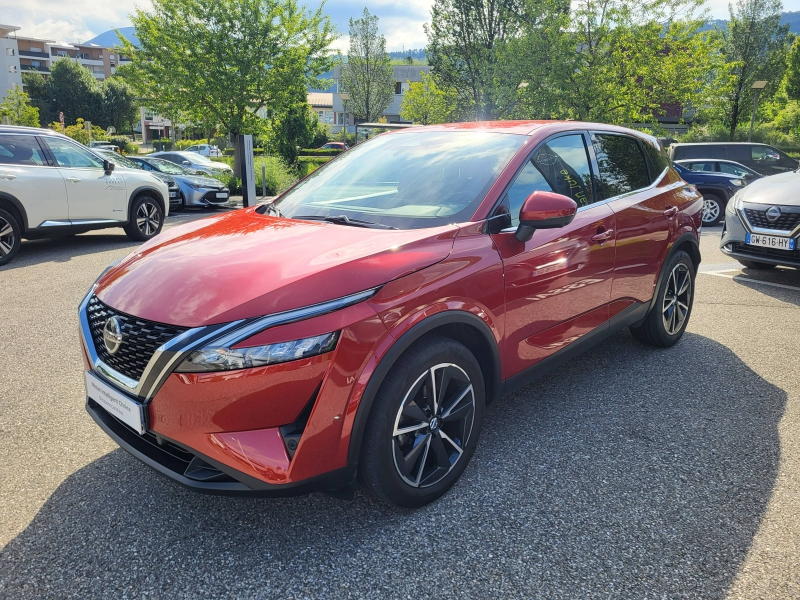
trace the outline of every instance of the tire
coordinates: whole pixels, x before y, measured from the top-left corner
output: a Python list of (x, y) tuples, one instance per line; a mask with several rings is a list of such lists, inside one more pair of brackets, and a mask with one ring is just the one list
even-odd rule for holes
[[(368, 493), (391, 505), (407, 508), (421, 507), (437, 499), (449, 490), (464, 472), (475, 450), (482, 427), (485, 397), (484, 383), (480, 366), (472, 353), (462, 344), (446, 337), (430, 337), (417, 342), (400, 357), (389, 372), (376, 395), (365, 430), (359, 465), (359, 480)], [(434, 411), (431, 381), (431, 372), (438, 387), (447, 380), (443, 395), (439, 389), (439, 400)]]
[(158, 201), (150, 195), (144, 195), (136, 198), (132, 205), (130, 214), (131, 216), (129, 224), (125, 226), (124, 230), (130, 239), (136, 241), (146, 241), (157, 235), (162, 230), (164, 219), (164, 213)]
[(772, 264), (753, 261), (747, 260), (737, 259), (744, 267), (755, 270), (767, 270), (775, 268), (776, 265)]
[(707, 226), (716, 225), (724, 219), (725, 209), (725, 204), (719, 196), (711, 193), (703, 193), (702, 223)]
[(15, 257), (18, 252), (21, 245), (21, 228), (15, 217), (10, 213), (4, 210), (0, 209), (0, 266), (7, 264)]
[[(641, 343), (657, 347), (671, 347), (682, 337), (690, 318), (693, 303), (695, 276), (695, 267), (688, 254), (678, 250), (664, 267), (665, 276), (656, 294), (656, 301), (640, 325), (629, 328), (634, 338)], [(678, 293), (674, 293), (677, 287)]]

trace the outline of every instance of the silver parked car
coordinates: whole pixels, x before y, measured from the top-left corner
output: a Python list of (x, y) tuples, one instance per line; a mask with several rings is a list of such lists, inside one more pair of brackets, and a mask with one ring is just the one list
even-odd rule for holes
[(224, 163), (213, 161), (206, 157), (194, 152), (182, 151), (169, 151), (167, 152), (158, 152), (148, 155), (149, 157), (163, 159), (196, 171), (200, 171), (209, 175), (228, 174), (233, 174), (232, 168)]
[(797, 192), (800, 187), (800, 172), (792, 171), (759, 179), (736, 193), (727, 205), (721, 243), (721, 251), (749, 268), (756, 269), (768, 269), (779, 265), (800, 268), (800, 197)]
[(180, 189), (179, 194), (181, 207), (206, 207), (224, 204), (228, 202), (230, 195), (228, 188), (218, 180), (198, 173), (186, 167), (149, 155), (145, 157), (133, 157), (129, 159), (140, 165), (144, 169), (149, 171), (168, 175), (176, 181)]

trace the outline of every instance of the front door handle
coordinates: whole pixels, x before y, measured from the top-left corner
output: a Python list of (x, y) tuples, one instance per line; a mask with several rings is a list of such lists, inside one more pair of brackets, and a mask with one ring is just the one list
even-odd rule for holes
[(602, 243), (612, 238), (614, 234), (614, 229), (610, 229), (599, 233), (591, 237), (592, 241), (593, 241)]
[(65, 179), (67, 182), (76, 183), (80, 182), (81, 180), (81, 179), (74, 177), (69, 177)]
[(673, 207), (668, 207), (663, 213), (665, 217), (670, 218), (676, 215), (679, 209), (675, 206), (671, 206)]
[(16, 178), (17, 176), (10, 173), (2, 173), (1, 175), (0, 173), (0, 178), (10, 181)]

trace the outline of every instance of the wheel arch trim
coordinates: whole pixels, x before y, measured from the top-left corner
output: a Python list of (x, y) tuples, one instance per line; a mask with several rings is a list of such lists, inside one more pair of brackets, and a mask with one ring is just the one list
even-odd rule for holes
[[(391, 368), (404, 352), (420, 339), (438, 329), (454, 325), (463, 325), (478, 333), (481, 337), (483, 342), (490, 350), (490, 357), (493, 380), (487, 386), (487, 402), (502, 394), (502, 375), (499, 349), (495, 337), (488, 325), (479, 316), (463, 310), (446, 310), (427, 317), (402, 334), (391, 346), (383, 356), (371, 375), (359, 402), (350, 435), (347, 465), (358, 463), (365, 428), (370, 414), (375, 396)], [(447, 337), (453, 336), (442, 333)]]
[(133, 216), (131, 211), (135, 200), (141, 195), (148, 193), (154, 195), (161, 205), (162, 211), (166, 210), (163, 196), (160, 191), (151, 185), (145, 184), (146, 185), (141, 185), (134, 189), (129, 196), (128, 207), (128, 222), (131, 222)]
[(5, 201), (15, 208), (21, 218), (22, 222), (19, 224), (22, 229), (22, 234), (25, 234), (29, 228), (27, 213), (21, 202), (15, 197), (10, 194), (4, 192), (0, 192), (0, 201)]
[(701, 261), (701, 257), (698, 238), (694, 232), (686, 231), (678, 236), (671, 245), (661, 265), (656, 283), (653, 290), (653, 296), (650, 302), (650, 310), (654, 307), (657, 301), (658, 293), (666, 273), (665, 268), (676, 252), (688, 245), (692, 249), (688, 252), (690, 257), (695, 265), (695, 275)]

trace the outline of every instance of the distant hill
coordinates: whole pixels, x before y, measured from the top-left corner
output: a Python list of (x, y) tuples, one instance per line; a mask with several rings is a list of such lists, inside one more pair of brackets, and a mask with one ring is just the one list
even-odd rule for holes
[(391, 59), (404, 59), (410, 57), (414, 59), (423, 61), (427, 60), (427, 55), (424, 48), (419, 49), (411, 49), (403, 51), (397, 51), (387, 52), (387, 53)]
[[(783, 12), (781, 18), (781, 24), (789, 24), (791, 32), (797, 35), (800, 35), (800, 11), (793, 11), (791, 12)], [(716, 20), (709, 20), (704, 27), (703, 30), (708, 30), (717, 27), (724, 30), (727, 26), (727, 20), (714, 19)]]
[[(95, 44), (104, 47), (114, 47), (120, 45), (120, 42), (116, 32), (113, 30), (109, 30), (86, 42), (86, 44)], [(135, 28), (131, 26), (119, 28), (119, 32), (127, 39), (138, 47), (139, 41), (135, 34)]]

